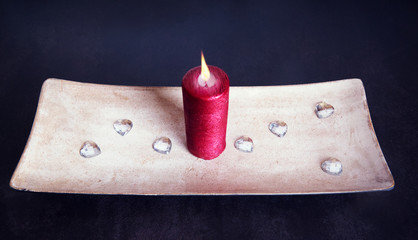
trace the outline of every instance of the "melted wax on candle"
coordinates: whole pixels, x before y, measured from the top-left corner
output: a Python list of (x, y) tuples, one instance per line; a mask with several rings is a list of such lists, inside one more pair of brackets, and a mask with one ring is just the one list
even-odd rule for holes
[(209, 87), (209, 88), (215, 85), (217, 81), (216, 77), (211, 73), (210, 72), (210, 77), (207, 81), (202, 74), (199, 75), (198, 80), (198, 84), (202, 87)]

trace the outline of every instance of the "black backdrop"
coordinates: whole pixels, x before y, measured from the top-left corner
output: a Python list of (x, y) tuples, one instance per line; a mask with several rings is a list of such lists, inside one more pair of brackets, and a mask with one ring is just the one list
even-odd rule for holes
[[(1, 108), (0, 226), (2, 239), (208, 239), (273, 239), (412, 239), (418, 234), (417, 219), (418, 215), (416, 158), (417, 154), (417, 97), (417, 21), (418, 8), (413, 2), (387, 1), (344, 2), (340, 1), (238, 1), (222, 2), (210, 1), (152, 2), (102, 1), (80, 4), (70, 1), (33, 2), (1, 1), (0, 6), (0, 86)], [(376, 133), (396, 183), (393, 191), (349, 194), (291, 196), (122, 196), (57, 194), (22, 192), (11, 189), (8, 183), (22, 153), (32, 125), (42, 82), (49, 77), (104, 84), (162, 86), (180, 86), (183, 74), (190, 68), (200, 64), (200, 50), (204, 50), (207, 62), (221, 67), (228, 73), (232, 85), (272, 85), (309, 83), (357, 77), (363, 80)]]

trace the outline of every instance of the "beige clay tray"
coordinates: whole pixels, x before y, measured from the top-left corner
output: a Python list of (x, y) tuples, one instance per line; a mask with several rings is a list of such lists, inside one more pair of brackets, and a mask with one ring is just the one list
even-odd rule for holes
[[(393, 189), (394, 181), (378, 143), (370, 117), (364, 89), (360, 79), (352, 79), (313, 84), (259, 87), (231, 87), (226, 149), (218, 158), (208, 161), (196, 158), (186, 149), (181, 87), (137, 87), (90, 84), (49, 78), (43, 85), (35, 120), (26, 147), (9, 185), (15, 189), (42, 192), (108, 194), (149, 194), (154, 195), (199, 194), (307, 194), (357, 192)], [(330, 175), (322, 171), (319, 163), (330, 157), (335, 157), (343, 163), (343, 173), (339, 176)], [(88, 139), (97, 143), (103, 152), (94, 158), (84, 158), (79, 155), (80, 146)], [(168, 136), (174, 145), (168, 155), (161, 154), (153, 150), (152, 143), (159, 136)], [(254, 151), (250, 153), (241, 152), (234, 148), (234, 140), (243, 135), (249, 135), (254, 140)], [(318, 119), (314, 111), (316, 104), (323, 100), (335, 106), (335, 112), (330, 118)], [(126, 135), (121, 137), (113, 128), (113, 121), (122, 118), (131, 119), (134, 128)], [(285, 121), (289, 128), (285, 137), (280, 138), (269, 132), (268, 123), (277, 120)]]

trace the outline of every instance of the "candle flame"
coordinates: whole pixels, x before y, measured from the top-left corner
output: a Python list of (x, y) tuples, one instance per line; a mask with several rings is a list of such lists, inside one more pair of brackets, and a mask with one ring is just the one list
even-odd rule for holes
[(210, 77), (210, 72), (208, 67), (205, 61), (203, 51), (201, 53), (201, 74), (202, 78), (206, 81), (208, 81)]

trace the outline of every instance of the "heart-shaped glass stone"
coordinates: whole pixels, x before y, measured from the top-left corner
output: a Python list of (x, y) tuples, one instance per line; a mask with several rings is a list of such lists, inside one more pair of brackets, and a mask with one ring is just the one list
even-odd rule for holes
[(318, 118), (322, 119), (325, 118), (330, 117), (334, 112), (334, 107), (331, 105), (323, 101), (316, 105), (315, 112)]
[(115, 121), (113, 125), (114, 128), (116, 132), (122, 136), (126, 135), (131, 129), (132, 129), (133, 125), (132, 121), (131, 121), (127, 119), (120, 119), (116, 121)]
[(253, 151), (254, 146), (253, 141), (250, 137), (246, 136), (242, 136), (236, 140), (234, 144), (235, 148), (239, 150), (240, 151), (244, 152), (248, 152), (249, 153)]
[(153, 149), (158, 152), (163, 154), (167, 154), (170, 152), (172, 145), (171, 141), (169, 138), (165, 137), (161, 137), (157, 139), (153, 142)]
[(82, 157), (89, 158), (94, 157), (100, 154), (101, 152), (101, 151), (99, 147), (95, 142), (91, 141), (87, 141), (83, 143), (83, 145), (80, 150), (80, 154)]
[(322, 162), (321, 167), (323, 171), (331, 175), (340, 175), (342, 172), (342, 162), (335, 158), (330, 158)]
[(271, 132), (279, 137), (284, 137), (287, 132), (288, 128), (288, 127), (286, 123), (282, 121), (274, 121), (269, 124), (269, 129)]

